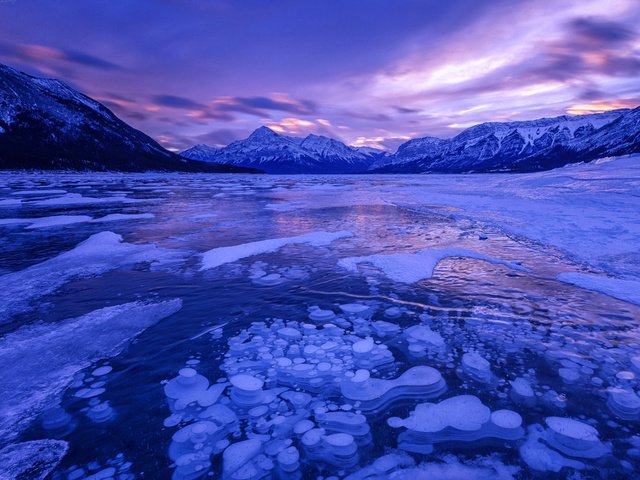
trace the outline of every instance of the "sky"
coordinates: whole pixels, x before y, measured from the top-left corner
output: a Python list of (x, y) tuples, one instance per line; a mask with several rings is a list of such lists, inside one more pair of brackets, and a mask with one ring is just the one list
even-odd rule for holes
[(182, 150), (199, 143), (221, 146), (244, 137), (262, 124), (287, 135), (304, 136), (311, 133), (331, 136), (351, 145), (380, 148), (392, 151), (409, 138), (432, 136), (447, 138), (474, 124), (490, 121), (523, 120), (555, 115), (589, 113), (640, 105), (640, 0), (184, 0), (0, 0), (0, 62), (34, 75), (58, 78), (101, 102), (128, 123), (153, 137), (170, 150)]

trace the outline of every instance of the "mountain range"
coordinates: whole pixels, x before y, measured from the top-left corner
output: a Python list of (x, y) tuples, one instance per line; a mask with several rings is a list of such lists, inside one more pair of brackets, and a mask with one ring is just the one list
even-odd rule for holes
[(483, 123), (469, 128), (450, 139), (427, 137), (410, 140), (401, 145), (395, 153), (391, 154), (371, 149), (359, 149), (327, 137), (312, 135), (303, 138), (281, 135), (265, 127), (260, 127), (247, 138), (220, 148), (198, 145), (181, 153), (186, 158), (255, 168), (271, 173), (426, 173), (525, 172), (551, 169), (571, 163), (594, 160), (598, 158), (640, 152), (640, 107), (586, 115), (564, 116), (525, 121)]
[(249, 170), (224, 164), (208, 163), (186, 159), (165, 149), (147, 135), (127, 125), (102, 104), (80, 93), (61, 81), (34, 77), (0, 64), (0, 169), (36, 169), (145, 171), (149, 170), (170, 171), (236, 172)]
[(311, 134), (303, 138), (281, 135), (264, 126), (254, 131), (250, 136), (243, 140), (236, 141), (223, 148), (218, 149), (204, 145), (197, 145), (181, 153), (184, 158), (206, 161), (213, 161), (238, 166), (255, 168), (270, 173), (284, 174), (305, 173), (358, 173), (368, 170), (374, 159), (383, 152), (372, 149), (351, 147), (339, 141), (328, 137)]
[(400, 146), (394, 154), (366, 147), (352, 147), (332, 138), (312, 134), (303, 138), (280, 134), (266, 127), (260, 127), (247, 137), (220, 148), (197, 144), (179, 155), (165, 149), (150, 137), (126, 124), (103, 105), (58, 80), (37, 78), (0, 64), (0, 169), (44, 169), (140, 171), (241, 172), (261, 172), (287, 174), (310, 173), (438, 173), (527, 172), (555, 168), (571, 163), (590, 161), (599, 158), (640, 152), (640, 107), (587, 115), (563, 116), (526, 121), (483, 123), (467, 129), (450, 139), (427, 137), (410, 140)]

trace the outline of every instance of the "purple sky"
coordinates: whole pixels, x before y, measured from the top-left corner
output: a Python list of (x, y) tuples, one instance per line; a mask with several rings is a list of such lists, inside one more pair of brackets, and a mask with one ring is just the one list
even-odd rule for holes
[(32, 74), (57, 77), (106, 104), (121, 118), (173, 149), (184, 149), (196, 143), (222, 145), (245, 136), (261, 124), (292, 135), (327, 134), (352, 144), (393, 149), (408, 138), (430, 135), (448, 137), (475, 123), (596, 111), (640, 105), (640, 0), (234, 0), (132, 0), (5, 0), (0, 2), (0, 61)]

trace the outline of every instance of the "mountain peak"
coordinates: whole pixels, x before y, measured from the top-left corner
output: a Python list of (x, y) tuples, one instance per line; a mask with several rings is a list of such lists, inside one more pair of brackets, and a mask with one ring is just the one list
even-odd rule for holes
[(255, 130), (249, 135), (248, 139), (257, 139), (270, 138), (279, 137), (280, 135), (268, 127), (262, 126)]

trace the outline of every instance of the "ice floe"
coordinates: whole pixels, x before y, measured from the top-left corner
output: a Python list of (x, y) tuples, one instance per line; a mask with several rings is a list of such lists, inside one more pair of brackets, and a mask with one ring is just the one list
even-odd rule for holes
[(444, 258), (455, 257), (460, 257), (476, 259), (498, 265), (502, 265), (514, 270), (527, 271), (524, 267), (516, 263), (493, 258), (475, 251), (457, 248), (449, 248), (445, 249), (426, 249), (413, 253), (384, 254), (343, 258), (337, 263), (342, 267), (354, 273), (358, 272), (358, 263), (371, 263), (379, 269), (388, 277), (397, 282), (412, 283), (431, 278), (436, 267)]
[(13, 444), (0, 449), (0, 480), (44, 480), (56, 467), (65, 455), (68, 449), (67, 442), (56, 440), (36, 440)]
[[(79, 317), (65, 320), (54, 325), (45, 324), (22, 327), (0, 339), (0, 364), (4, 367), (0, 371), (0, 445), (13, 439), (39, 415), (49, 408), (55, 407), (62, 393), (74, 379), (74, 373), (90, 366), (93, 361), (117, 355), (125, 348), (129, 340), (158, 321), (173, 314), (181, 308), (180, 299), (156, 303), (134, 302), (100, 309)], [(63, 429), (66, 416), (58, 413), (59, 420), (53, 420)]]
[(640, 305), (640, 281), (638, 280), (616, 278), (598, 275), (569, 272), (559, 274), (557, 278), (562, 282), (571, 284), (581, 288), (598, 292), (628, 302)]
[(115, 213), (96, 218), (86, 215), (59, 215), (46, 217), (32, 218), (22, 218), (0, 219), (0, 225), (15, 225), (26, 224), (26, 229), (38, 229), (56, 227), (90, 222), (95, 223), (99, 223), (115, 221), (133, 220), (154, 218), (154, 215), (149, 213), (137, 214), (127, 214)]
[(235, 262), (241, 259), (265, 253), (274, 252), (287, 245), (298, 244), (307, 244), (313, 246), (323, 246), (328, 245), (336, 240), (352, 236), (351, 232), (345, 231), (337, 232), (315, 232), (293, 237), (288, 237), (264, 240), (231, 246), (214, 248), (202, 254), (202, 263), (201, 270), (211, 269), (229, 263)]
[(139, 199), (129, 198), (123, 195), (118, 195), (103, 197), (89, 197), (76, 193), (68, 193), (59, 197), (55, 197), (43, 200), (32, 202), (33, 205), (40, 206), (65, 206), (88, 205), (116, 203), (136, 203), (153, 201), (150, 199)]
[(153, 244), (139, 245), (124, 242), (120, 235), (110, 232), (102, 232), (91, 236), (71, 250), (43, 262), (19, 271), (0, 276), (0, 324), (9, 322), (12, 316), (28, 309), (31, 301), (53, 292), (71, 280), (96, 276), (118, 268), (143, 262), (153, 262), (174, 261), (179, 257), (177, 253), (157, 247)]

